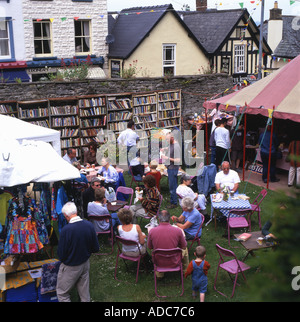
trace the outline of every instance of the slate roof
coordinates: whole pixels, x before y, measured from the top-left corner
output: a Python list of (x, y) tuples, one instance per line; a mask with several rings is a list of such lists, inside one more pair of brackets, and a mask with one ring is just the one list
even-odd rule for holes
[[(290, 58), (294, 58), (300, 55), (300, 21), (299, 17), (293, 16), (282, 16), (283, 22), (283, 36), (281, 41), (278, 45), (274, 51), (273, 55), (276, 57)], [(267, 39), (268, 32), (268, 24), (266, 21), (264, 24), (264, 34)]]
[(206, 55), (206, 51), (193, 34), (184, 23), (171, 4), (168, 5), (145, 7), (136, 7), (122, 10), (114, 22), (110, 16), (108, 26), (109, 30), (109, 34), (113, 35), (114, 41), (109, 47), (109, 56), (114, 58), (127, 59), (131, 54), (150, 33), (153, 29), (170, 10), (177, 19), (180, 24), (186, 29), (189, 35), (197, 44)]

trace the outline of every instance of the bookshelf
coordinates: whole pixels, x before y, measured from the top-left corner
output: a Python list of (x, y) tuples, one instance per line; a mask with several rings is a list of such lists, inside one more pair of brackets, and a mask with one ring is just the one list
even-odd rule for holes
[(181, 128), (181, 90), (176, 90), (174, 91), (170, 91), (158, 92), (158, 117), (159, 127), (164, 128), (172, 128), (176, 127)]
[(18, 102), (18, 115), (19, 119), (26, 121), (33, 124), (45, 127), (50, 128), (49, 119), (49, 115), (48, 100), (39, 100), (35, 101), (22, 101)]
[(107, 120), (108, 122), (107, 129), (113, 131), (117, 134), (126, 129), (128, 121), (132, 119), (133, 115), (132, 107), (131, 94), (125, 93), (124, 94), (112, 95), (107, 96)]
[(106, 128), (107, 122), (107, 117), (106, 96), (87, 96), (79, 98), (78, 106), (79, 105), (80, 126), (81, 144), (82, 147), (88, 146), (86, 145), (93, 140), (98, 141), (97, 136), (98, 132), (103, 132), (103, 129)]
[(68, 98), (54, 98), (49, 100), (50, 122), (51, 128), (60, 131), (61, 137), (61, 143), (62, 155), (64, 155), (67, 149), (71, 147), (76, 149), (76, 157), (81, 158), (80, 133), (78, 111), (78, 102), (76, 98), (72, 97)]
[(0, 114), (6, 115), (14, 117), (17, 117), (18, 115), (17, 103), (14, 101), (4, 101), (0, 103)]

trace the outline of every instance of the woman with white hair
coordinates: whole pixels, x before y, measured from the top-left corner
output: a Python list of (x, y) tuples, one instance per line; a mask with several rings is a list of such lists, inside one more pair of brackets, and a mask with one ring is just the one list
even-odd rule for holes
[[(191, 198), (187, 197), (182, 200), (182, 206), (183, 212), (180, 217), (172, 216), (172, 219), (179, 228), (183, 229), (185, 234), (186, 240), (188, 240), (193, 239), (196, 235), (199, 228), (202, 222), (202, 217), (200, 213), (197, 209), (194, 208), (194, 200)], [(198, 237), (200, 237), (202, 232), (201, 228), (198, 234)]]

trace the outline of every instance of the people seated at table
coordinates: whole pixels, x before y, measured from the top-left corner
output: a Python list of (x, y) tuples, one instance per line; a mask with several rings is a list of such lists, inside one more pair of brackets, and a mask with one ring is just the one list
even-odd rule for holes
[[(76, 182), (81, 184), (84, 185), (84, 184), (87, 185), (89, 184), (85, 174), (81, 173), (80, 174), (80, 178), (76, 178), (75, 181)], [(79, 171), (81, 170), (81, 166), (80, 162), (76, 161), (77, 162), (73, 162), (73, 166), (79, 170)]]
[(111, 187), (115, 190), (116, 190), (116, 188), (117, 182), (119, 178), (119, 175), (117, 171), (114, 167), (110, 165), (108, 158), (102, 158), (101, 163), (101, 167), (98, 171), (97, 174), (101, 176), (100, 177), (101, 181), (103, 181), (103, 184), (106, 188)]
[(182, 206), (182, 200), (186, 197), (190, 197), (193, 201), (194, 199), (194, 206), (195, 208), (199, 208), (202, 210), (206, 210), (206, 198), (204, 194), (199, 194), (194, 192), (190, 187), (192, 179), (189, 175), (183, 174), (180, 179), (181, 183), (177, 188), (176, 191), (179, 197), (179, 201), (181, 208)]
[(233, 193), (237, 192), (239, 186), (240, 180), (238, 173), (235, 171), (230, 169), (230, 165), (228, 161), (224, 161), (221, 166), (221, 171), (219, 171), (216, 175), (215, 180), (215, 184), (216, 190), (220, 192), (224, 190), (227, 186), (229, 190), (235, 192)]
[(137, 242), (139, 246), (132, 246), (122, 245), (122, 253), (127, 256), (133, 257), (137, 257), (141, 254), (145, 254), (147, 250), (146, 245), (146, 235), (142, 232), (141, 227), (137, 224), (132, 223), (133, 218), (133, 214), (130, 209), (122, 208), (117, 213), (119, 219), (121, 223), (117, 228), (120, 237), (128, 240), (132, 240)]
[(152, 160), (149, 165), (150, 171), (145, 175), (148, 176), (146, 175), (151, 175), (155, 177), (156, 181), (156, 186), (160, 192), (160, 185), (161, 175), (160, 171), (157, 171), (158, 163), (157, 161), (153, 160)]
[[(183, 252), (182, 265), (183, 263), (183, 271), (185, 272), (187, 268), (189, 263), (189, 259), (187, 245), (184, 235), (182, 230), (170, 224), (170, 213), (166, 210), (162, 210), (158, 215), (158, 219), (159, 225), (153, 228), (149, 231), (147, 244), (148, 248), (153, 250), (158, 249), (164, 249), (181, 248)], [(157, 277), (163, 277), (163, 273), (157, 273)]]
[[(105, 190), (102, 188), (96, 188), (94, 192), (95, 196), (95, 200), (91, 202), (88, 203), (87, 213), (88, 217), (91, 215), (98, 216), (110, 214), (107, 208), (107, 201), (105, 197)], [(101, 232), (106, 231), (111, 228), (110, 227), (110, 222), (107, 218), (106, 220), (91, 220), (95, 228), (96, 232)], [(111, 215), (110, 213), (112, 220), (112, 224), (114, 228), (115, 231), (117, 227), (117, 226), (121, 224), (119, 220), (118, 216), (116, 213), (112, 213)]]
[(74, 164), (72, 163), (78, 161), (76, 157), (76, 149), (72, 148), (68, 148), (67, 151), (67, 152), (63, 157), (64, 160), (71, 164)]
[(99, 165), (96, 158), (98, 144), (94, 141), (90, 141), (87, 146), (88, 148), (84, 153), (84, 166), (89, 167), (94, 164), (96, 166), (98, 166)]
[[(200, 226), (202, 223), (202, 217), (200, 213), (194, 206), (194, 200), (191, 198), (187, 197), (182, 200), (182, 205), (183, 213), (179, 216), (181, 217), (172, 216), (172, 219), (176, 226), (180, 228), (184, 231), (186, 239), (186, 240), (190, 240), (194, 238), (196, 235)], [(202, 228), (201, 228), (198, 233), (198, 237), (200, 237), (202, 232)]]
[(133, 215), (133, 223), (137, 223), (138, 216), (139, 217), (148, 217), (146, 216), (154, 217), (156, 216), (158, 211), (159, 207), (160, 200), (159, 199), (160, 193), (157, 188), (156, 185), (156, 181), (154, 177), (152, 176), (146, 176), (143, 178), (143, 182), (145, 187), (144, 197), (139, 198), (139, 202), (134, 205), (130, 206), (131, 211), (132, 209)]

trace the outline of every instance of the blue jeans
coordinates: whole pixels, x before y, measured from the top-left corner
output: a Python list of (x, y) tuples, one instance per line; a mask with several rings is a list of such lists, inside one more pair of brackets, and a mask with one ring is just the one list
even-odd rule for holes
[(169, 188), (171, 196), (171, 204), (177, 205), (178, 200), (177, 196), (176, 191), (178, 185), (178, 181), (177, 177), (178, 173), (178, 168), (176, 169), (169, 169), (167, 170), (168, 176)]
[(119, 225), (123, 225), (122, 224), (119, 219), (117, 213), (111, 213), (110, 216), (111, 214), (113, 228), (115, 233), (116, 231), (117, 233), (117, 228)]

